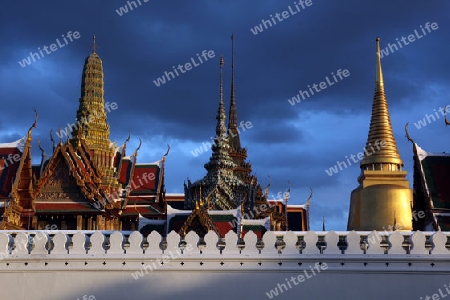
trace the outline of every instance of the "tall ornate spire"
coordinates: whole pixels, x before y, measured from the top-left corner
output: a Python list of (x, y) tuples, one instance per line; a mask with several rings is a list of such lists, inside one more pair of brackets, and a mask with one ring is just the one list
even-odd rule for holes
[(214, 142), (212, 146), (212, 155), (209, 162), (205, 164), (205, 168), (209, 171), (224, 167), (230, 169), (234, 169), (234, 164), (229, 155), (230, 148), (228, 136), (226, 134), (226, 130), (225, 121), (226, 117), (225, 112), (223, 96), (223, 69), (224, 61), (222, 55), (220, 58), (220, 74), (219, 105), (218, 112), (216, 117), (217, 121), (216, 130), (216, 136)]
[(224, 104), (223, 95), (223, 67), (224, 63), (223, 56), (221, 56), (220, 59), (220, 92), (219, 90), (220, 98), (218, 112), (218, 113), (216, 117), (217, 121), (216, 130), (216, 137), (218, 138), (225, 135), (226, 133), (225, 119), (226, 119)]
[(233, 33), (231, 37), (232, 43), (232, 67), (231, 88), (230, 107), (229, 114), (228, 133), (230, 148), (230, 156), (237, 165), (235, 170), (235, 174), (240, 178), (248, 183), (251, 181), (251, 165), (245, 161), (247, 157), (247, 150), (241, 147), (240, 134), (238, 127), (237, 110), (236, 104), (235, 85), (235, 78), (234, 47), (234, 43), (235, 37)]
[(222, 55), (220, 58), (220, 74), (219, 105), (217, 116), (216, 135), (214, 142), (211, 148), (212, 150), (212, 154), (209, 161), (204, 166), (207, 171), (207, 174), (203, 180), (205, 182), (209, 185), (209, 190), (205, 190), (205, 195), (208, 195), (214, 191), (214, 196), (210, 199), (214, 206), (229, 209), (233, 207), (235, 204), (228, 201), (236, 201), (236, 199), (226, 199), (217, 192), (216, 186), (221, 184), (221, 189), (226, 191), (226, 195), (233, 196), (232, 189), (228, 186), (222, 184), (225, 182), (230, 182), (233, 178), (233, 171), (236, 166), (232, 159), (229, 157), (230, 148), (228, 136), (226, 134), (225, 118), (226, 119), (223, 97), (223, 69), (224, 61)]
[(90, 148), (96, 148), (100, 147), (104, 150), (109, 149), (110, 143), (109, 137), (110, 129), (106, 121), (106, 114), (104, 106), (104, 77), (102, 65), (102, 61), (95, 51), (96, 47), (96, 39), (94, 35), (92, 47), (92, 53), (86, 58), (82, 74), (81, 91), (81, 95), (79, 107), (77, 111), (77, 122), (74, 127), (72, 136), (76, 141), (80, 138), (84, 139), (87, 144)]
[(393, 134), (387, 102), (384, 89), (384, 83), (381, 64), (380, 47), (380, 38), (376, 38), (376, 45), (377, 56), (376, 65), (376, 81), (375, 90), (372, 107), (372, 113), (369, 133), (365, 149), (366, 149), (365, 155), (361, 163), (361, 167), (366, 167), (370, 169), (379, 169), (389, 164), (393, 164), (397, 167), (389, 169), (396, 170), (400, 170), (403, 165), (403, 163), (398, 152), (396, 142)]
[(363, 159), (360, 165), (361, 173), (358, 178), (359, 186), (351, 194), (347, 230), (359, 230), (363, 231), (382, 230), (388, 226), (392, 226), (392, 222), (400, 224), (403, 230), (412, 230), (411, 206), (413, 198), (409, 183), (406, 179), (407, 172), (402, 170), (403, 163), (398, 152), (392, 129), (387, 103), (384, 91), (384, 82), (382, 73), (379, 38), (376, 38), (377, 59), (376, 68), (376, 83), (373, 101), (370, 128)]
[(87, 146), (93, 153), (93, 159), (96, 164), (102, 171), (104, 175), (101, 182), (106, 186), (118, 186), (118, 182), (114, 175), (114, 167), (112, 164), (112, 158), (115, 154), (111, 146), (111, 142), (109, 138), (110, 132), (110, 128), (106, 120), (106, 116), (104, 96), (104, 77), (102, 61), (96, 52), (97, 49), (96, 38), (94, 35), (91, 49), (92, 51), (85, 61), (82, 74), (81, 89), (81, 96), (79, 100), (79, 106), (76, 117), (77, 121), (72, 127), (72, 145), (78, 148), (83, 140)]
[(230, 108), (229, 115), (228, 132), (230, 136), (231, 134), (230, 141), (230, 146), (234, 149), (238, 149), (241, 147), (240, 142), (240, 138), (239, 133), (237, 127), (237, 111), (236, 107), (235, 84), (235, 75), (234, 70), (235, 66), (234, 61), (234, 32), (231, 37), (232, 43), (232, 70), (231, 87), (231, 91)]

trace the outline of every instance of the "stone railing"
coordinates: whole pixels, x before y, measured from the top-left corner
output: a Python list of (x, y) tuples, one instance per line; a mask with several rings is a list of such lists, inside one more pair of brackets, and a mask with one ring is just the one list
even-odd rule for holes
[[(330, 232), (266, 232), (261, 240), (250, 230), (241, 241), (234, 232), (230, 232), (221, 240), (213, 231), (201, 238), (194, 232), (189, 232), (183, 239), (173, 231), (164, 238), (155, 231), (145, 238), (138, 232), (96, 231), (0, 231), (0, 288), (11, 292), (8, 299), (77, 299), (78, 295), (95, 295), (97, 299), (121, 299), (151, 295), (158, 299), (173, 299), (176, 295), (172, 282), (188, 282), (193, 286), (201, 287), (208, 282), (210, 288), (219, 294), (215, 299), (231, 299), (235, 298), (262, 299), (266, 297), (265, 292), (287, 284), (286, 280), (294, 276), (316, 277), (321, 279), (308, 279), (302, 290), (302, 297), (315, 300), (317, 289), (335, 299), (379, 299), (386, 293), (394, 293), (398, 290), (408, 290), (408, 299), (425, 295), (450, 282), (444, 280), (450, 273), (450, 253), (447, 243), (450, 232)], [(186, 299), (202, 299), (203, 291), (190, 286), (184, 288)], [(281, 299), (298, 299), (298, 294), (286, 290)], [(22, 286), (24, 281), (33, 290), (28, 291), (14, 290), (13, 286)], [(57, 287), (53, 292), (46, 288), (48, 282)], [(320, 285), (320, 281), (333, 282), (329, 287)], [(246, 291), (232, 288), (244, 284)], [(379, 282), (385, 282), (384, 290), (379, 289)], [(362, 289), (351, 288), (358, 284)], [(340, 295), (335, 294), (337, 288)]]
[(31, 257), (35, 255), (63, 256), (68, 257), (73, 255), (104, 256), (118, 256), (129, 257), (145, 255), (159, 255), (171, 250), (179, 250), (182, 255), (187, 244), (192, 245), (188, 256), (199, 255), (243, 256), (250, 254), (255, 255), (276, 255), (280, 257), (287, 255), (339, 255), (381, 255), (385, 254), (408, 255), (435, 255), (450, 254), (447, 243), (450, 232), (379, 232), (375, 231), (371, 232), (316, 232), (312, 231), (302, 232), (266, 232), (261, 240), (252, 232), (248, 232), (243, 239), (239, 240), (236, 234), (231, 231), (221, 240), (212, 230), (202, 239), (194, 232), (190, 232), (183, 238), (173, 231), (165, 237), (154, 231), (145, 238), (138, 232), (120, 231), (0, 231), (0, 259), (5, 259), (9, 257)]

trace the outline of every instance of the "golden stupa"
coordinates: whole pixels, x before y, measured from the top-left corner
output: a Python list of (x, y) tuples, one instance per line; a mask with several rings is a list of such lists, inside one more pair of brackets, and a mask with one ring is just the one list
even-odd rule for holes
[(364, 157), (360, 164), (361, 174), (358, 178), (359, 186), (351, 194), (347, 230), (353, 230), (366, 231), (377, 230), (381, 231), (390, 228), (401, 230), (412, 230), (412, 216), (411, 211), (413, 196), (406, 176), (407, 172), (403, 170), (403, 163), (398, 152), (392, 129), (384, 87), (380, 53), (380, 39), (376, 38), (377, 57), (375, 94), (373, 100), (371, 122)]

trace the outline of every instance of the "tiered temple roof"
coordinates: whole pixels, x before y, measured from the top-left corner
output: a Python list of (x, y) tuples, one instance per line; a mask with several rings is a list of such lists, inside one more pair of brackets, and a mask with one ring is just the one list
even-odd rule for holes
[(77, 115), (77, 123), (70, 125), (71, 138), (54, 146), (51, 156), (45, 154), (39, 143), (42, 154), (41, 165), (31, 166), (31, 151), (32, 129), (36, 127), (37, 116), (26, 137), (12, 143), (0, 144), (0, 200), (3, 200), (3, 218), (0, 224), (1, 229), (40, 229), (51, 223), (56, 224), (59, 229), (86, 229), (133, 230), (137, 228), (139, 216), (165, 220), (164, 165), (167, 152), (159, 161), (152, 163), (137, 163), (138, 148), (132, 155), (126, 157), (126, 142), (119, 147), (109, 140), (110, 128), (106, 120), (102, 61), (96, 52), (95, 36), (92, 53), (86, 58), (82, 74), (81, 93)]
[[(192, 214), (199, 215), (199, 211), (211, 215), (212, 220), (222, 215), (224, 219), (230, 219), (227, 224), (232, 224), (227, 230), (231, 229), (241, 234), (241, 236), (252, 229), (259, 237), (267, 230), (288, 230), (288, 217), (287, 202), (283, 201), (278, 209), (278, 205), (273, 206), (268, 201), (268, 186), (264, 194), (256, 176), (251, 174), (252, 169), (251, 164), (246, 161), (247, 155), (247, 149), (241, 147), (240, 134), (238, 127), (235, 86), (234, 61), (234, 35), (232, 35), (232, 66), (231, 89), (228, 131), (225, 126), (226, 121), (223, 97), (223, 57), (220, 58), (220, 73), (219, 106), (217, 116), (216, 135), (212, 149), (211, 159), (204, 166), (207, 172), (204, 178), (193, 183), (189, 180), (184, 186), (185, 194), (185, 208), (193, 210)], [(293, 220), (300, 224), (295, 226), (296, 230), (309, 230), (307, 213), (309, 205), (290, 210)], [(204, 234), (201, 229), (197, 230), (198, 222), (194, 224), (193, 219), (185, 219), (183, 230), (190, 228), (200, 234)], [(237, 216), (232, 217), (227, 213), (234, 210), (238, 212)], [(221, 229), (224, 225), (216, 225)], [(214, 224), (221, 224), (219, 220)], [(200, 204), (200, 210), (196, 209)]]
[(48, 156), (38, 142), (42, 158), (40, 164), (33, 166), (31, 162), (32, 129), (36, 127), (37, 118), (24, 138), (11, 143), (0, 144), (0, 198), (3, 217), (0, 221), (0, 229), (42, 229), (49, 225), (56, 225), (58, 229), (97, 230), (131, 230), (140, 229), (145, 235), (155, 230), (164, 235), (174, 230), (184, 236), (190, 229), (202, 236), (211, 230), (223, 238), (231, 229), (242, 236), (251, 229), (260, 237), (268, 230), (286, 230), (288, 226), (288, 213), (292, 213), (295, 220), (293, 230), (307, 230), (309, 221), (307, 214), (309, 206), (287, 207), (287, 199), (281, 203), (268, 203), (268, 186), (264, 195), (255, 175), (251, 175), (251, 165), (246, 161), (247, 150), (241, 147), (239, 132), (237, 128), (237, 113), (234, 80), (234, 57), (233, 53), (231, 96), (228, 128), (227, 132), (223, 93), (223, 58), (220, 59), (220, 89), (215, 142), (210, 160), (204, 165), (207, 173), (203, 179), (185, 185), (185, 194), (174, 194), (166, 197), (164, 183), (165, 174), (164, 167), (169, 150), (158, 161), (151, 163), (137, 163), (140, 146), (130, 155), (125, 152), (129, 136), (121, 146), (109, 141), (110, 127), (106, 119), (104, 95), (104, 78), (102, 62), (96, 51), (95, 36), (92, 51), (86, 59), (83, 69), (77, 121), (65, 131), (71, 135), (66, 141), (54, 142), (50, 131), (53, 150)]

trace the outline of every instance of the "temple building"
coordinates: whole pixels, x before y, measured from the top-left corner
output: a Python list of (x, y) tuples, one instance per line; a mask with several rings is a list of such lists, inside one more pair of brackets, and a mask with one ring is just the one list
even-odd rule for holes
[[(405, 125), (407, 139), (412, 143), (413, 156), (414, 162), (414, 197), (412, 215), (413, 230), (428, 231), (450, 231), (450, 190), (448, 184), (448, 180), (450, 177), (450, 153), (434, 153), (426, 151), (419, 146), (410, 136), (407, 129), (409, 124)], [(445, 124), (450, 125), (448, 120), (445, 116)]]
[(361, 173), (358, 178), (359, 186), (351, 194), (350, 205), (347, 230), (359, 230), (366, 231), (377, 230), (381, 231), (393, 226), (407, 231), (412, 229), (412, 216), (411, 209), (413, 201), (413, 194), (409, 186), (409, 182), (406, 178), (407, 172), (403, 170), (403, 162), (400, 157), (392, 130), (388, 106), (384, 90), (384, 83), (381, 65), (380, 46), (380, 39), (376, 38), (376, 45), (377, 56), (376, 65), (376, 79), (375, 90), (372, 107), (372, 113), (368, 137), (363, 158), (360, 163)]
[(104, 105), (104, 86), (102, 61), (96, 52), (95, 36), (92, 53), (86, 58), (82, 74), (80, 99), (77, 114), (77, 123), (70, 125), (72, 136), (65, 141), (60, 140), (59, 144), (54, 144), (52, 154), (48, 156), (41, 147), (42, 157), (40, 165), (32, 165), (31, 152), (32, 130), (36, 127), (37, 118), (24, 138), (12, 143), (0, 143), (0, 197), (3, 213), (0, 225), (0, 229), (43, 229), (50, 225), (56, 225), (58, 229), (97, 230), (137, 230), (139, 216), (145, 216), (149, 218), (165, 218), (164, 183), (164, 164), (167, 153), (158, 162), (137, 164), (138, 148), (131, 156), (126, 156), (126, 142), (119, 146), (109, 140), (110, 128), (106, 120), (106, 113)]
[[(310, 199), (303, 205), (288, 205), (289, 192), (285, 195), (285, 199), (268, 201), (269, 184), (266, 188), (264, 193), (256, 177), (251, 174), (252, 170), (251, 164), (247, 162), (247, 149), (241, 147), (240, 135), (238, 125), (235, 85), (234, 44), (234, 35), (232, 35), (232, 62), (231, 89), (228, 127), (226, 124), (226, 117), (223, 90), (223, 74), (224, 58), (220, 56), (219, 105), (216, 117), (216, 126), (214, 142), (211, 148), (212, 154), (209, 160), (204, 166), (207, 172), (203, 178), (192, 183), (189, 179), (184, 185), (184, 210), (180, 206), (180, 201), (167, 200), (167, 222), (141, 219), (140, 225), (141, 231), (146, 235), (153, 230), (167, 234), (171, 229), (183, 235), (192, 230), (203, 236), (210, 230), (215, 232), (222, 237), (230, 230), (237, 232), (241, 237), (251, 230), (260, 238), (267, 230), (284, 231), (289, 229), (296, 231), (309, 230), (309, 213)], [(178, 210), (171, 206), (171, 202), (177, 205)]]
[(55, 143), (50, 132), (53, 148), (51, 154), (47, 154), (38, 142), (41, 153), (41, 163), (33, 166), (31, 148), (33, 130), (37, 125), (38, 115), (36, 111), (35, 121), (23, 138), (11, 143), (0, 143), (0, 228), (5, 229), (27, 230), (44, 229), (54, 226), (62, 230), (139, 230), (145, 235), (155, 230), (164, 235), (173, 230), (183, 235), (192, 229), (202, 236), (210, 230), (214, 231), (222, 237), (231, 229), (242, 236), (251, 229), (260, 237), (268, 230), (309, 230), (309, 198), (305, 205), (288, 205), (289, 193), (284, 199), (268, 200), (268, 185), (264, 193), (252, 171), (250, 163), (246, 162), (247, 150), (241, 146), (237, 121), (237, 114), (234, 81), (234, 56), (233, 52), (231, 93), (228, 132), (225, 123), (225, 112), (223, 94), (223, 57), (220, 61), (220, 92), (215, 141), (210, 160), (205, 165), (207, 173), (203, 179), (184, 185), (185, 194), (166, 194), (164, 182), (165, 178), (165, 161), (170, 149), (158, 161), (151, 163), (138, 163), (137, 159), (141, 144), (130, 156), (125, 152), (129, 136), (121, 146), (110, 141), (110, 127), (107, 121), (104, 96), (104, 77), (102, 61), (96, 52), (95, 36), (91, 54), (86, 58), (82, 72), (81, 91), (75, 124), (68, 124), (68, 137), (64, 142), (61, 134), (59, 143)]

